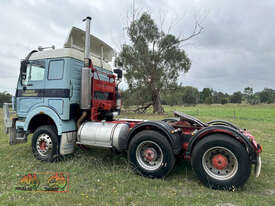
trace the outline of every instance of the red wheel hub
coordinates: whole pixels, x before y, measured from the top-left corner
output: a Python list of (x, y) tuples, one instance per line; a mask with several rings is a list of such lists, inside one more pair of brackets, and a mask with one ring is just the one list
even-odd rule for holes
[(218, 154), (212, 157), (212, 163), (213, 167), (219, 170), (223, 170), (224, 169), (228, 166), (228, 162), (227, 158), (223, 155), (222, 154)]
[(144, 157), (147, 159), (145, 160), (152, 161), (155, 157), (155, 152), (151, 149), (149, 148), (144, 151)]
[(46, 149), (46, 142), (45, 141), (41, 141), (39, 144), (40, 149), (43, 151), (47, 150)]

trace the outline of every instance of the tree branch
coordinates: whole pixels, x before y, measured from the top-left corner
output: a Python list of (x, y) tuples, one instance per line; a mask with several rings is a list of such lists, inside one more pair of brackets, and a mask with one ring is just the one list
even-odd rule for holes
[(143, 113), (153, 104), (151, 103), (148, 104), (144, 106), (139, 107), (134, 111), (137, 113)]
[(180, 39), (179, 42), (183, 42), (189, 40), (194, 37), (200, 34), (204, 29), (204, 27), (203, 27), (196, 21), (193, 31), (191, 35), (183, 39)]
[(148, 103), (147, 105), (140, 106), (135, 109), (131, 110), (123, 110), (123, 112), (127, 112), (127, 113), (131, 112), (138, 113), (144, 113), (151, 105), (152, 107), (152, 103)]

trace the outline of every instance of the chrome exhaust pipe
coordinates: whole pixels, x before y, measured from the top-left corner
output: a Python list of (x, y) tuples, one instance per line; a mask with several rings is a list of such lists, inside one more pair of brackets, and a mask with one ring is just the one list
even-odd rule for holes
[(81, 91), (80, 108), (83, 110), (90, 110), (91, 108), (91, 71), (90, 67), (91, 63), (90, 54), (90, 25), (91, 17), (87, 17), (82, 21), (86, 21), (86, 28), (85, 41), (84, 60), (84, 67), (82, 68), (81, 75)]
[(90, 65), (90, 27), (91, 17), (87, 16), (89, 17), (87, 17), (82, 21), (86, 21), (86, 26), (85, 41), (84, 57), (84, 67), (89, 67)]

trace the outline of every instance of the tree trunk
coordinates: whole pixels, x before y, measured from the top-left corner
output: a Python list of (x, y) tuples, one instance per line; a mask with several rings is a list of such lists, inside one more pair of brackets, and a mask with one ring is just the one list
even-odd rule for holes
[(164, 111), (163, 107), (161, 105), (160, 96), (160, 92), (158, 91), (153, 91), (152, 98), (153, 109), (153, 113), (155, 113), (162, 114)]

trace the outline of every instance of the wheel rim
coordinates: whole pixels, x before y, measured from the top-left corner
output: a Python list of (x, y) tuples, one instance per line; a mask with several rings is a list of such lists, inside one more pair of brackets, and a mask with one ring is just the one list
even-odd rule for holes
[(136, 158), (140, 166), (145, 169), (148, 170), (152, 171), (157, 169), (161, 167), (163, 160), (163, 152), (159, 145), (156, 143), (152, 141), (144, 141), (138, 145), (136, 152)]
[(38, 136), (36, 143), (36, 148), (39, 154), (39, 155), (44, 156), (46, 156), (51, 153), (52, 149), (52, 141), (49, 135), (45, 133), (42, 133), (42, 134)]
[(205, 152), (202, 159), (202, 164), (205, 171), (209, 176), (218, 180), (227, 180), (233, 177), (236, 173), (238, 169), (238, 161), (235, 155), (228, 149), (224, 147), (212, 147)]

